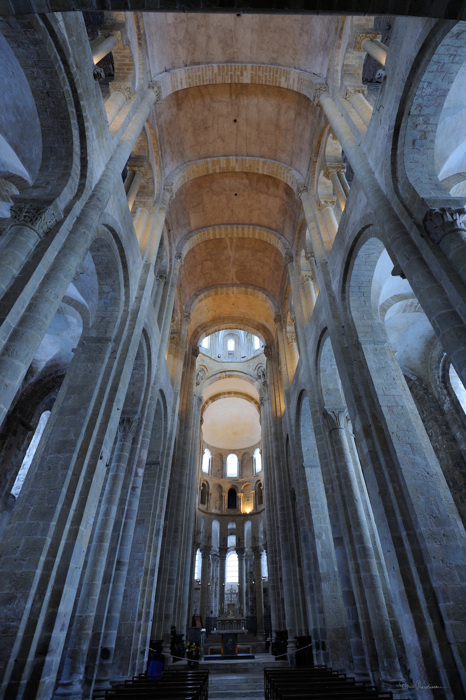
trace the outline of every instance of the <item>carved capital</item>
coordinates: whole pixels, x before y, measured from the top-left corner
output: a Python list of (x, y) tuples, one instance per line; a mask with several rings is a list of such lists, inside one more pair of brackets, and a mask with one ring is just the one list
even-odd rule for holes
[(157, 274), (156, 279), (159, 282), (163, 284), (165, 283), (167, 278), (166, 274), (160, 273), (162, 274)]
[(286, 252), (284, 256), (284, 261), (286, 265), (293, 263), (294, 259), (293, 254), (290, 252)]
[(357, 94), (367, 95), (367, 87), (363, 85), (359, 84), (350, 84), (345, 86), (344, 95), (345, 99), (349, 100)]
[(346, 164), (339, 162), (329, 162), (325, 164), (323, 172), (324, 177), (328, 180), (332, 180), (331, 179), (332, 174), (339, 173), (339, 172), (344, 173), (346, 172)]
[(173, 199), (175, 195), (175, 192), (173, 183), (166, 182), (163, 187), (163, 197), (167, 202), (168, 205)]
[(162, 87), (160, 83), (156, 81), (151, 81), (148, 86), (150, 90), (154, 91), (155, 97), (155, 103), (159, 103), (162, 101), (163, 97), (162, 91)]
[(302, 276), (302, 282), (303, 286), (307, 284), (308, 283), (313, 283), (314, 279), (312, 275), (313, 274), (307, 273)]
[(301, 183), (297, 185), (296, 192), (300, 199), (302, 199), (304, 195), (308, 193), (308, 189), (306, 185)]
[(264, 354), (266, 358), (270, 358), (272, 355), (272, 349), (271, 345), (267, 344), (264, 347)]
[(198, 348), (197, 346), (192, 348), (192, 353), (193, 357), (197, 358), (198, 357), (200, 352), (199, 347)]
[(287, 337), (287, 341), (289, 345), (293, 345), (297, 343), (296, 333), (288, 333)]
[(317, 206), (320, 211), (322, 211), (327, 208), (331, 207), (332, 208), (335, 206), (336, 202), (336, 197), (332, 196), (327, 196), (325, 197), (321, 197), (317, 203)]
[(277, 325), (281, 324), (282, 320), (281, 316), (280, 314), (276, 314), (274, 317), (274, 321), (276, 325)]
[(323, 413), (323, 417), (329, 432), (339, 429), (343, 430), (347, 429), (349, 422), (349, 417), (346, 407), (345, 409), (331, 410), (324, 409)]
[(139, 416), (129, 416), (125, 417), (121, 417), (118, 428), (119, 435), (122, 439), (128, 436), (134, 436), (139, 422)]
[(328, 92), (328, 85), (324, 82), (313, 82), (312, 89), (311, 100), (314, 105), (317, 106), (319, 102), (322, 95), (323, 94)]
[(48, 206), (28, 204), (24, 206), (16, 206), (11, 209), (11, 216), (12, 224), (25, 226), (35, 231), (40, 238), (43, 238), (53, 227), (57, 223), (61, 220), (62, 215), (54, 205)]
[(110, 89), (111, 93), (116, 92), (120, 93), (124, 96), (126, 100), (130, 99), (132, 95), (132, 89), (129, 83), (120, 81), (112, 81)]
[(359, 31), (355, 35), (353, 45), (353, 50), (360, 52), (366, 51), (363, 47), (364, 41), (368, 39), (373, 40), (379, 40), (380, 42), (381, 37), (380, 33), (373, 29), (369, 29), (365, 31)]
[(431, 241), (436, 244), (440, 244), (445, 237), (452, 233), (466, 231), (466, 208), (456, 209), (445, 207), (446, 208), (431, 209), (428, 211), (423, 220), (424, 229)]
[(183, 257), (182, 253), (176, 253), (175, 256), (175, 264), (180, 268), (183, 263)]

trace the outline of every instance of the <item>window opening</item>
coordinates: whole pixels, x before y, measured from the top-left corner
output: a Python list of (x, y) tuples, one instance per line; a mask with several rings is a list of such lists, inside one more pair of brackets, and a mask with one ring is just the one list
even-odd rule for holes
[(262, 464), (261, 453), (260, 448), (256, 448), (254, 452), (254, 470), (255, 474), (259, 473), (262, 469)]
[(231, 552), (227, 555), (226, 566), (226, 583), (238, 583), (239, 578), (238, 573), (238, 557), (236, 552)]
[(210, 336), (208, 336), (204, 338), (201, 344), (202, 347), (206, 349), (208, 349), (210, 345)]
[(237, 455), (232, 453), (232, 454), (228, 455), (227, 460), (227, 466), (226, 473), (227, 477), (231, 477), (236, 478), (238, 477), (238, 459)]
[(209, 449), (205, 448), (202, 460), (202, 471), (208, 474), (210, 473), (211, 459), (211, 453)]
[(199, 581), (201, 580), (202, 560), (200, 550), (199, 548), (196, 553), (195, 563), (194, 570), (194, 579)]
[(464, 413), (466, 413), (466, 390), (461, 380), (453, 366), (450, 363), (449, 372), (449, 378), (451, 386), (462, 408)]
[(258, 350), (260, 347), (260, 341), (259, 337), (255, 336), (253, 336), (253, 344), (254, 350)]
[(268, 579), (268, 568), (267, 555), (265, 551), (263, 551), (261, 557), (261, 575), (263, 580), (264, 580)]
[(237, 507), (237, 493), (236, 491), (233, 487), (229, 489), (228, 494), (228, 509), (236, 509)]
[(36, 429), (19, 470), (12, 489), (11, 493), (16, 499), (19, 494), (24, 483), (31, 464), (39, 443), (48, 421), (51, 411), (44, 411), (41, 415)]

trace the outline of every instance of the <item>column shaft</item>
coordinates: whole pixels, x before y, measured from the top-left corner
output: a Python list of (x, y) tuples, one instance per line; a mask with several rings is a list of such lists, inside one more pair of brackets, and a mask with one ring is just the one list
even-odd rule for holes
[(376, 39), (365, 39), (362, 44), (363, 49), (383, 66), (385, 66), (387, 56), (388, 48), (383, 43)]

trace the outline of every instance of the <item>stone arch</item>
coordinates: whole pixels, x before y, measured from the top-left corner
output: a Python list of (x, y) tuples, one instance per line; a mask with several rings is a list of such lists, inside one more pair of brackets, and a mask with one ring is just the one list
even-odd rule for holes
[(221, 226), (219, 225), (196, 230), (189, 233), (180, 240), (177, 246), (177, 251), (184, 256), (195, 246), (209, 240), (220, 238), (251, 238), (261, 240), (266, 242), (278, 249), (284, 256), (286, 252), (291, 252), (290, 246), (287, 240), (278, 232), (264, 227), (248, 225), (233, 224)]
[(304, 184), (301, 175), (290, 167), (279, 162), (265, 159), (250, 157), (221, 157), (192, 162), (184, 164), (168, 175), (166, 187), (172, 191), (174, 197), (182, 186), (193, 179), (209, 175), (215, 175), (223, 173), (253, 173), (278, 179), (290, 187), (297, 196), (299, 186)]
[[(56, 200), (56, 204), (49, 214), (50, 225), (60, 220), (65, 206), (82, 191), (87, 175), (87, 144), (85, 123), (80, 104), (83, 99), (79, 77), (74, 67), (67, 63), (61, 51), (56, 49), (55, 19), (42, 15), (6, 19), (2, 24), (1, 31), (18, 61), (29, 86), (40, 127), (40, 137), (36, 140), (42, 149), (32, 174), (32, 184), (16, 198), (19, 217), (23, 206), (33, 207), (36, 216), (42, 213)], [(23, 142), (30, 147), (35, 140), (29, 133)], [(41, 66), (41, 81), (36, 80), (37, 64)], [(32, 128), (31, 122), (22, 118), (24, 127)], [(24, 51), (25, 39), (28, 43), (28, 50)]]
[(96, 270), (98, 290), (98, 296), (95, 315), (92, 326), (89, 330), (90, 335), (102, 336), (107, 335), (112, 336), (117, 330), (122, 317), (124, 307), (128, 297), (125, 293), (125, 275), (119, 249), (114, 238), (108, 229), (100, 227), (97, 231), (89, 250)]
[(207, 481), (202, 481), (200, 489), (199, 502), (201, 506), (204, 506), (207, 510), (209, 506), (209, 485)]
[[(464, 156), (465, 142), (459, 142), (462, 130), (453, 125), (452, 116), (448, 114), (448, 96), (457, 81), (464, 87), (466, 79), (465, 65), (466, 61), (466, 26), (463, 21), (452, 26), (439, 26), (425, 44), (421, 62), (415, 64), (406, 82), (405, 92), (398, 111), (398, 119), (400, 126), (399, 137), (396, 144), (397, 154), (397, 172), (394, 176), (394, 181), (399, 181), (398, 192), (407, 207), (421, 222), (428, 208), (443, 206), (458, 208), (464, 206), (466, 187), (460, 199), (449, 194), (449, 186), (460, 183), (446, 180), (445, 187), (440, 180), (460, 175), (464, 172), (466, 164)], [(439, 146), (439, 138), (445, 141), (446, 129), (451, 152), (448, 156), (452, 159), (449, 165)], [(458, 116), (464, 121), (466, 110), (466, 104), (463, 97), (461, 105), (464, 114)]]

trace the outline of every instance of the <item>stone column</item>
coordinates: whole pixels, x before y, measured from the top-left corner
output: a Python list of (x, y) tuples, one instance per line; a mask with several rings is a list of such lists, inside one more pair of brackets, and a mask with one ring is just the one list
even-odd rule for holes
[(139, 242), (141, 240), (149, 215), (149, 211), (145, 207), (139, 206), (133, 221), (136, 236)]
[(430, 209), (425, 216), (423, 222), (425, 230), (430, 240), (439, 247), (454, 266), (463, 280), (466, 281), (466, 208), (456, 209), (445, 207), (444, 208)]
[[(12, 221), (6, 231), (0, 239), (0, 300), (13, 280), (19, 273), (37, 244), (58, 222), (62, 218), (55, 206), (45, 208), (41, 205), (27, 205), (22, 207), (14, 207), (11, 212)], [(5, 318), (5, 311), (0, 303), (0, 322)]]
[(105, 102), (105, 109), (109, 125), (111, 125), (114, 120), (126, 102), (126, 101), (130, 99), (132, 95), (132, 90), (129, 83), (117, 81), (113, 81), (111, 84), (111, 93)]
[(318, 206), (322, 214), (329, 237), (330, 243), (333, 244), (335, 238), (338, 230), (338, 223), (334, 211), (334, 207), (336, 203), (336, 198), (332, 196), (333, 197), (322, 197), (319, 199)]
[(210, 559), (211, 545), (201, 545), (200, 551), (202, 556), (201, 579), (200, 608), (200, 614), (203, 627), (206, 627), (207, 609), (207, 603), (208, 583), (210, 583), (209, 571), (210, 565)]
[[(366, 196), (377, 216), (391, 246), (392, 250), (396, 251), (397, 260), (427, 315), (445, 350), (451, 359), (464, 385), (466, 385), (466, 327), (451, 303), (443, 287), (421, 256), (419, 250), (395, 212), (385, 193), (381, 188), (366, 156), (324, 84), (319, 84), (315, 98), (320, 104), (328, 120), (364, 190)], [(309, 196), (305, 196), (301, 187), (297, 192), (301, 197), (307, 222), (312, 220), (312, 210)], [(457, 267), (463, 267), (460, 262)]]
[(316, 300), (316, 296), (314, 284), (314, 279), (312, 274), (308, 272), (303, 275), (302, 280), (302, 284), (303, 288), (304, 296), (306, 300), (309, 311), (309, 319), (315, 307)]
[(238, 597), (239, 611), (240, 615), (245, 615), (245, 547), (236, 547), (236, 551), (238, 558)]
[(224, 547), (220, 547), (218, 552), (219, 560), (219, 574), (218, 578), (219, 584), (219, 592), (218, 597), (219, 603), (218, 610), (218, 614), (221, 618), (225, 613), (225, 593), (226, 563), (227, 549)]
[(264, 617), (263, 594), (262, 569), (261, 562), (263, 549), (259, 546), (253, 546), (252, 549), (254, 556), (254, 573), (256, 606), (257, 628), (257, 636), (260, 641), (264, 641), (265, 636), (264, 629)]
[(366, 86), (362, 85), (349, 85), (345, 87), (344, 96), (351, 104), (363, 122), (366, 127), (368, 126), (372, 116), (373, 110), (371, 106), (365, 97), (367, 90)]
[(356, 34), (353, 47), (357, 51), (365, 51), (383, 66), (385, 66), (386, 59), (388, 50), (387, 46), (380, 42), (381, 34), (373, 29), (368, 31), (362, 32)]
[(112, 532), (133, 439), (140, 417), (123, 417), (119, 425), (117, 441), (95, 530), (79, 599), (70, 636), (68, 640), (68, 653), (55, 697), (77, 697), (82, 691), (86, 660), (100, 590), (105, 570), (106, 561), (110, 545)]
[(219, 554), (217, 550), (213, 550), (211, 553), (211, 569), (210, 582), (208, 582), (208, 592), (207, 603), (209, 616), (216, 617), (218, 616), (219, 606), (219, 599), (218, 595), (219, 585)]
[(94, 66), (108, 54), (117, 46), (118, 42), (117, 38), (112, 35), (108, 36), (101, 36), (90, 43), (91, 47), (93, 60)]
[(376, 654), (370, 652), (371, 669), (377, 681), (390, 686), (404, 682), (398, 659), (398, 654), (395, 644), (384, 594), (384, 588), (381, 581), (364, 506), (364, 497), (359, 488), (355, 470), (359, 465), (354, 465), (346, 433), (349, 418), (346, 409), (324, 410), (324, 417), (328, 429), (328, 433), (335, 455), (335, 478), (339, 482), (341, 492), (346, 508), (353, 545), (353, 562), (354, 590), (364, 594), (371, 629), (366, 631), (365, 639), (368, 650), (375, 643)]
[[(348, 184), (344, 175), (346, 167), (343, 163), (332, 163), (326, 165), (323, 173), (325, 178), (331, 181), (335, 195), (338, 201), (341, 211), (343, 212), (346, 205), (346, 201), (349, 190)], [(343, 178), (343, 180), (340, 179), (340, 174)], [(346, 184), (345, 188), (344, 182)]]
[(165, 304), (163, 319), (160, 330), (160, 336), (161, 336), (159, 348), (158, 364), (159, 365), (167, 350), (170, 333), (173, 310), (179, 273), (179, 271), (183, 262), (182, 256), (177, 254), (171, 273), (168, 291)]
[[(271, 401), (268, 394), (268, 383), (263, 381), (262, 394), (260, 401), (261, 409), (263, 460), (267, 467), (267, 487), (264, 492), (265, 503), (266, 507), (265, 511), (269, 541), (268, 550), (269, 588), (272, 629), (283, 629), (286, 624), (285, 615), (283, 608), (281, 562), (281, 547), (277, 511), (277, 491), (278, 493), (276, 474), (278, 468), (275, 462), (274, 438), (272, 425), (271, 406)], [(269, 356), (270, 347), (266, 346), (264, 350), (264, 355)]]
[(167, 278), (165, 274), (161, 273), (156, 275), (156, 284), (154, 287), (153, 300), (154, 312), (157, 319), (158, 317), (161, 303), (164, 289)]
[(21, 317), (0, 351), (0, 384), (2, 388), (0, 402), (0, 424), (2, 423), (41, 342), (72, 279), (78, 266), (83, 259), (89, 248), (100, 217), (111, 196), (115, 185), (145, 123), (155, 100), (155, 93), (150, 89), (142, 100), (130, 124), (106, 166), (103, 173), (68, 235), (62, 247), (30, 302), (24, 310)]
[(127, 194), (127, 200), (129, 209), (131, 212), (138, 192), (143, 180), (143, 175), (141, 171), (137, 170), (134, 174), (132, 181)]

